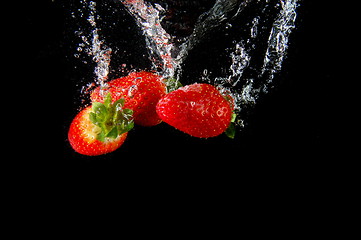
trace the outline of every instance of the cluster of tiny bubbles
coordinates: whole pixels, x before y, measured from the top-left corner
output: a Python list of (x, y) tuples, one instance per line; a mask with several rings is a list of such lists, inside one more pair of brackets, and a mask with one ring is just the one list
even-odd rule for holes
[(94, 1), (81, 0), (79, 8), (75, 10), (71, 13), (71, 16), (78, 25), (78, 29), (74, 31), (75, 36), (79, 39), (76, 48), (76, 50), (73, 56), (81, 61), (81, 63), (85, 65), (94, 66), (93, 72), (94, 74), (94, 81), (83, 85), (81, 88), (82, 99), (86, 98), (90, 91), (90, 90), (99, 85), (102, 89), (106, 88), (106, 81), (108, 77), (111, 58), (112, 49), (106, 45), (101, 35), (101, 29), (97, 25), (97, 21), (100, 17), (98, 16), (96, 8), (98, 4)]

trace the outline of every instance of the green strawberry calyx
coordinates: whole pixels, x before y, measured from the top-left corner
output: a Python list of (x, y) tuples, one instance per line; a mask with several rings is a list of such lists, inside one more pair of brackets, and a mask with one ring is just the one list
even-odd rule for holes
[(92, 110), (89, 114), (89, 118), (92, 123), (101, 129), (97, 135), (96, 139), (104, 143), (107, 139), (116, 139), (120, 135), (125, 133), (131, 130), (134, 126), (133, 115), (133, 111), (130, 109), (124, 109), (124, 99), (120, 99), (112, 103), (111, 93), (108, 93), (104, 100), (104, 103), (96, 102), (92, 102)]
[(181, 82), (177, 79), (173, 77), (169, 78), (168, 78), (164, 80), (165, 86), (166, 84), (166, 92), (169, 93), (178, 89), (178, 88), (182, 87), (182, 86)]
[(237, 115), (234, 112), (231, 117), (230, 125), (229, 126), (226, 130), (225, 132), (226, 136), (232, 139), (236, 138), (235, 137), (236, 131), (236, 127), (235, 123)]

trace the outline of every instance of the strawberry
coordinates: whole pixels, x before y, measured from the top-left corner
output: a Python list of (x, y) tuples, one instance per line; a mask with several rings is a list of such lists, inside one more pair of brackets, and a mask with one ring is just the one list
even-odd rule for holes
[(209, 84), (199, 84), (195, 83), (178, 89), (165, 95), (157, 104), (156, 111), (162, 120), (172, 126), (194, 137), (205, 138), (213, 137), (222, 134), (231, 125), (232, 112), (231, 105), (220, 93), (215, 87)]
[(68, 131), (68, 140), (75, 151), (83, 155), (94, 156), (105, 154), (116, 150), (123, 144), (127, 136), (127, 132), (134, 126), (133, 122), (131, 118), (132, 114), (132, 111), (128, 109), (123, 109), (124, 100), (120, 99), (112, 104), (110, 94), (108, 94), (103, 103), (95, 102), (90, 106), (79, 112), (73, 120)]
[(154, 126), (160, 123), (161, 121), (156, 112), (156, 105), (161, 97), (163, 97), (166, 93), (166, 86), (161, 76), (151, 72), (142, 71), (138, 72), (132, 72), (127, 76), (113, 80), (107, 83), (107, 88), (103, 89), (99, 87), (94, 90), (91, 95), (91, 100), (94, 102), (103, 102), (105, 93), (110, 93), (113, 101), (123, 98), (125, 101), (124, 107), (133, 110), (134, 122), (139, 125), (146, 126)]

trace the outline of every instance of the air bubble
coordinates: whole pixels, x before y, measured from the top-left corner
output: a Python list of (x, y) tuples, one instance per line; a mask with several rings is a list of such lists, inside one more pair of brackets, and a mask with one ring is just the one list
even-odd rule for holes
[(135, 94), (138, 89), (137, 85), (133, 85), (129, 88), (128, 92), (128, 96), (129, 98), (133, 98)]

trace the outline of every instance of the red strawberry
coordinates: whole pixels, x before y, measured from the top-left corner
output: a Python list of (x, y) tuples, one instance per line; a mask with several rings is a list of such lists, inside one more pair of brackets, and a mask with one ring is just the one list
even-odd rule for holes
[(109, 153), (119, 148), (124, 142), (127, 136), (127, 132), (133, 127), (133, 122), (131, 118), (132, 112), (131, 110), (121, 108), (125, 100), (119, 100), (112, 104), (111, 103), (110, 93), (105, 100), (104, 104), (96, 102), (93, 105), (86, 108), (79, 112), (73, 120), (70, 126), (68, 134), (68, 140), (75, 151), (84, 155), (94, 156)]
[(214, 86), (207, 84), (192, 84), (178, 89), (166, 95), (158, 102), (156, 110), (158, 114), (163, 121), (176, 128), (195, 137), (204, 138), (214, 137), (223, 133), (230, 125), (232, 114), (231, 104), (226, 100)]
[(134, 123), (144, 126), (153, 126), (159, 124), (161, 121), (156, 112), (156, 105), (161, 97), (163, 97), (166, 93), (166, 86), (163, 82), (162, 77), (154, 73), (143, 71), (139, 72), (134, 72), (125, 77), (119, 78), (108, 82), (108, 88), (102, 89), (99, 87), (94, 90), (91, 95), (91, 100), (94, 102), (103, 102), (105, 93), (110, 93), (114, 102), (122, 97), (125, 101), (124, 107), (133, 110)]

